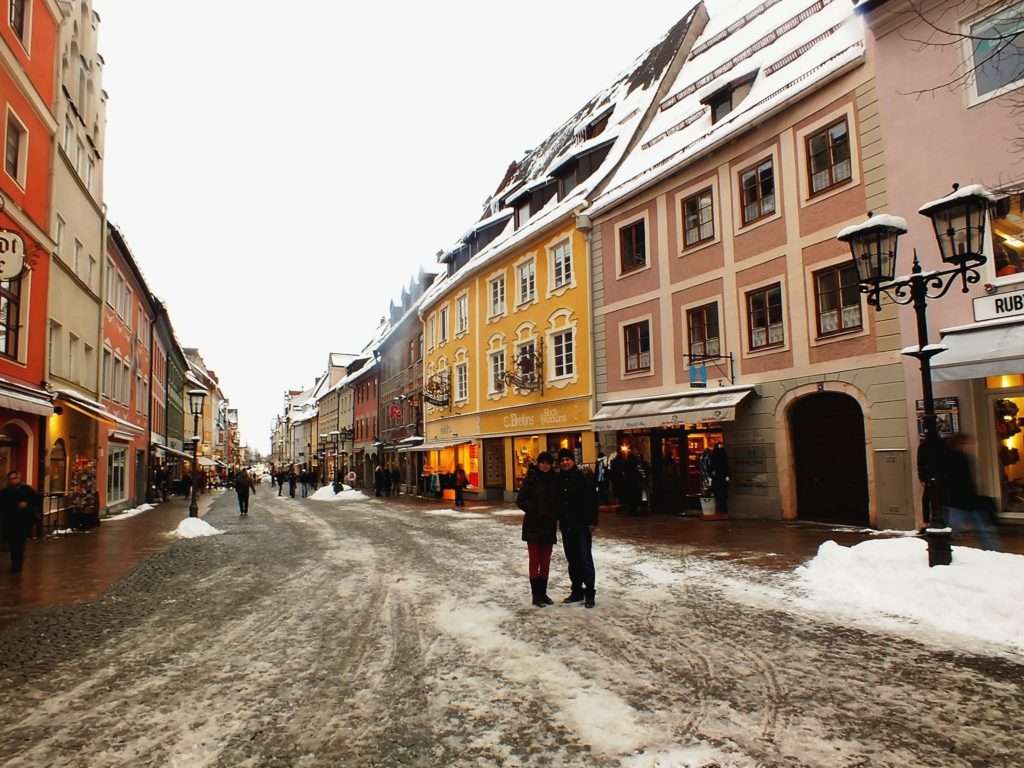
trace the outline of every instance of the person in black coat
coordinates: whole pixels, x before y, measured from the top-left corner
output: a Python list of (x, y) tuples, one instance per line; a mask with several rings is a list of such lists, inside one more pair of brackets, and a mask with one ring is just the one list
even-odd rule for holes
[(595, 568), (592, 553), (592, 532), (598, 521), (597, 495), (594, 484), (576, 465), (574, 452), (569, 449), (561, 449), (558, 455), (560, 468), (558, 473), (559, 499), (559, 520), (571, 584), (571, 594), (562, 601), (568, 604), (585, 600), (585, 607), (592, 608), (595, 604)]
[(376, 464), (374, 472), (374, 477), (375, 497), (383, 497), (385, 486), (385, 472), (383, 468), (380, 464)]
[(559, 491), (558, 476), (552, 471), (553, 457), (549, 452), (542, 452), (537, 458), (536, 465), (530, 468), (517, 496), (517, 506), (525, 512), (522, 527), (522, 540), (528, 544), (529, 572), (533, 606), (542, 607), (554, 603), (547, 595), (550, 562), (553, 546), (557, 540), (557, 531), (559, 508)]
[(939, 474), (940, 492), (947, 523), (956, 534), (973, 527), (981, 541), (983, 549), (997, 551), (1001, 548), (999, 538), (987, 514), (982, 507), (978, 493), (970, 461), (965, 450), (970, 445), (970, 439), (966, 434), (958, 433), (950, 437), (940, 459), (941, 473)]
[(236, 491), (241, 516), (247, 516), (250, 491), (255, 494), (256, 490), (255, 485), (251, 477), (245, 471), (240, 471), (235, 475), (234, 487)]
[(711, 473), (711, 488), (716, 501), (716, 514), (728, 514), (728, 491), (730, 480), (730, 468), (728, 456), (722, 443), (718, 442), (715, 446), (710, 459)]
[(25, 546), (26, 541), (35, 523), (35, 514), (39, 499), (38, 495), (32, 487), (23, 483), (19, 472), (13, 471), (8, 474), (8, 485), (0, 494), (0, 526), (3, 534), (9, 545), (11, 558), (10, 573), (17, 574), (22, 570)]
[(298, 479), (297, 475), (293, 469), (288, 474), (287, 478), (289, 489), (289, 494), (291, 498), (295, 498), (296, 485)]

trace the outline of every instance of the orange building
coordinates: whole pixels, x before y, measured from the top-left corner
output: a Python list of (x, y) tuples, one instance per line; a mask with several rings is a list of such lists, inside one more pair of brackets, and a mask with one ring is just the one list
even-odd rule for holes
[(59, 22), (55, 3), (38, 0), (10, 0), (0, 26), (0, 125), (3, 135), (3, 160), (0, 172), (0, 273), (0, 316), (0, 475), (16, 468), (33, 487), (42, 487), (42, 455), (47, 416), (53, 413), (52, 398), (44, 387), (44, 363), (46, 355), (49, 254), (56, 247), (49, 233), (52, 164), (55, 132), (56, 56)]

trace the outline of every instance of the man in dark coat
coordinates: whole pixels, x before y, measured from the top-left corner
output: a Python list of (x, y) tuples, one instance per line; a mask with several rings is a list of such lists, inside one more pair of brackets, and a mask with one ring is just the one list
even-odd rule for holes
[(728, 514), (728, 492), (730, 480), (730, 468), (728, 456), (722, 443), (718, 442), (715, 446), (710, 459), (711, 471), (711, 486), (716, 502), (716, 514)]
[(385, 481), (385, 473), (380, 464), (376, 464), (374, 472), (374, 477), (375, 497), (383, 497)]
[(256, 491), (255, 485), (251, 477), (245, 471), (240, 471), (236, 474), (234, 485), (238, 499), (240, 514), (242, 516), (247, 516), (248, 510), (250, 490), (254, 495)]
[(973, 527), (981, 541), (983, 549), (997, 551), (1001, 549), (1000, 541), (988, 515), (981, 505), (970, 461), (965, 449), (969, 446), (970, 439), (966, 434), (958, 433), (950, 437), (939, 458), (941, 470), (939, 477), (941, 497), (947, 523), (956, 534)]
[(298, 478), (296, 473), (293, 468), (293, 470), (289, 471), (287, 478), (289, 489), (289, 494), (291, 498), (295, 498), (296, 486)]
[(35, 513), (39, 497), (33, 488), (23, 483), (19, 472), (15, 471), (8, 474), (8, 485), (0, 494), (0, 524), (4, 536), (9, 545), (11, 557), (10, 572), (15, 575), (22, 570), (25, 544), (35, 522)]
[(559, 489), (558, 476), (552, 471), (553, 457), (549, 452), (542, 452), (537, 458), (537, 464), (530, 468), (517, 496), (517, 506), (525, 512), (522, 527), (522, 540), (528, 543), (529, 571), (533, 606), (543, 607), (554, 603), (546, 594), (552, 548), (557, 540), (557, 528), (559, 513)]
[(401, 472), (399, 468), (396, 464), (392, 464), (390, 471), (393, 493), (396, 497), (400, 495), (401, 481)]
[(574, 451), (562, 448), (558, 455), (560, 467), (558, 475), (559, 495), (559, 520), (571, 584), (571, 594), (562, 601), (568, 603), (585, 601), (585, 607), (592, 608), (595, 604), (595, 569), (592, 553), (592, 532), (598, 521), (597, 498), (593, 482), (585, 476), (576, 464)]

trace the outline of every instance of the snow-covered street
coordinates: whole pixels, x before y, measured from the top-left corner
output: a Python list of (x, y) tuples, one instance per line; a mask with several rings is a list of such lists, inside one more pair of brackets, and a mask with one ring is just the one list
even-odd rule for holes
[[(221, 496), (205, 520), (225, 534), (179, 541), (149, 559), (95, 603), (32, 612), (0, 633), (7, 655), (0, 671), (0, 766), (626, 766), (630, 768), (788, 766), (1019, 766), (1024, 755), (1014, 724), (1024, 716), (1024, 657), (1012, 643), (995, 643), (906, 619), (874, 616), (819, 599), (807, 572), (773, 571), (662, 546), (595, 537), (598, 584), (597, 609), (574, 606), (532, 607), (517, 516), (503, 506), (465, 512), (346, 493), (344, 500), (280, 499), (265, 485), (253, 499), (249, 517), (239, 519), (231, 494)], [(567, 590), (563, 560), (556, 547), (550, 593), (558, 600)]]

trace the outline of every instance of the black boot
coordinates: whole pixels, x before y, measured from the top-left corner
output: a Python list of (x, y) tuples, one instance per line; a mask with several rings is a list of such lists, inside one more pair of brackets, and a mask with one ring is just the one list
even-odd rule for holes
[(538, 580), (539, 588), (538, 593), (545, 605), (553, 605), (554, 602), (547, 594), (548, 577), (544, 577), (539, 579)]
[(595, 589), (587, 589), (585, 592), (585, 604), (584, 602), (586, 608), (591, 608), (595, 607)]
[(540, 590), (540, 579), (530, 579), (532, 596), (532, 604), (537, 607), (544, 607), (547, 605), (543, 600), (542, 594)]
[(584, 592), (581, 588), (574, 585), (571, 589), (571, 594), (561, 601), (566, 604), (580, 602), (584, 600)]

